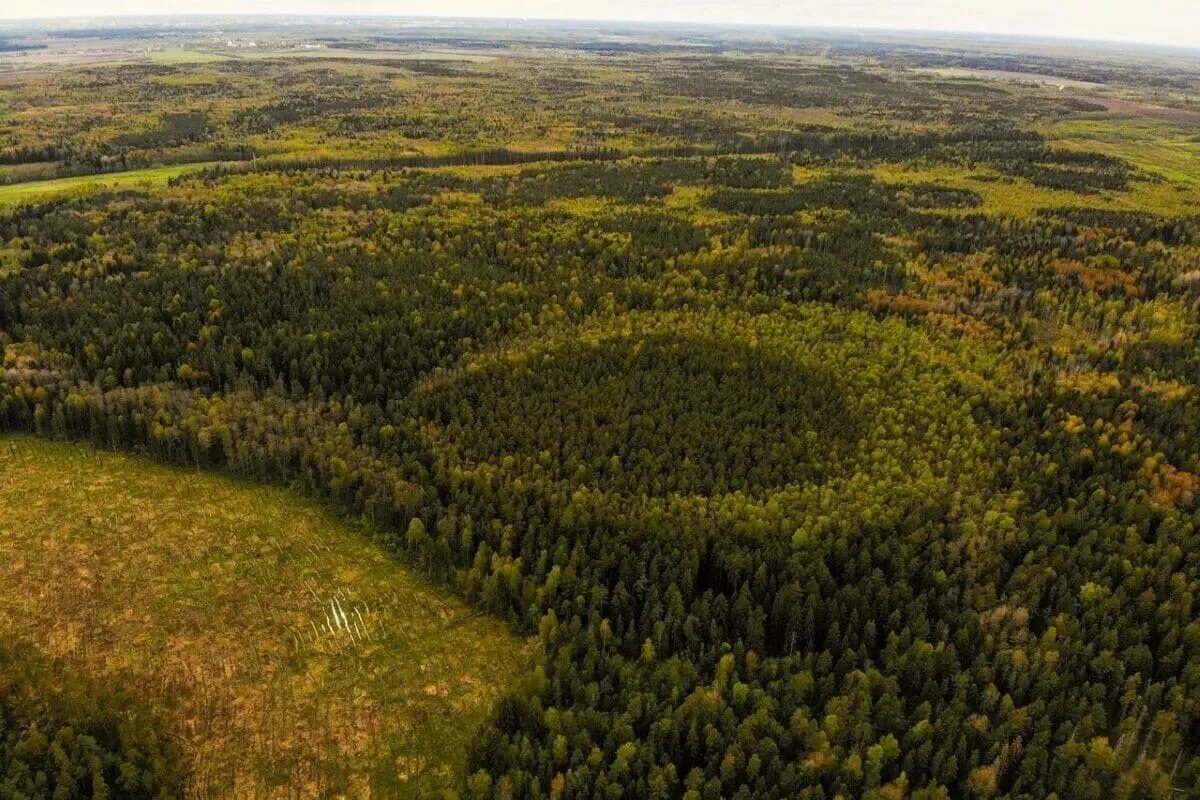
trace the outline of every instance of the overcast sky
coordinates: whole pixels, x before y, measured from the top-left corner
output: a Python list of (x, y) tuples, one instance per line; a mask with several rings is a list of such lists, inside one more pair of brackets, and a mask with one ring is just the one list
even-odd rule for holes
[(378, 14), (668, 21), (692, 21), (975, 31), (1063, 36), (1162, 43), (1200, 47), (1200, 0), (740, 0), (734, 3), (717, 0), (174, 0), (168, 3), (152, 0), (0, 0), (0, 18), (185, 13), (199, 14), (266, 13)]

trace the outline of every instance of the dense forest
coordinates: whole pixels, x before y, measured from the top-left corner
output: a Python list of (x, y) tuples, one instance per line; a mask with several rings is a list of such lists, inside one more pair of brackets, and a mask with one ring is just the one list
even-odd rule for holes
[[(1121, 127), (1096, 97), (866, 64), (671, 52), (572, 57), (551, 70), (540, 57), (487, 62), (288, 59), (66, 68), (10, 89), (0, 144), (4, 164), (54, 162), (55, 175), (187, 160), (216, 162), (153, 191), (109, 191), (12, 206), (0, 215), (0, 427), (152, 454), (163, 461), (297, 486), (383, 533), (400, 557), (540, 642), (545, 657), (496, 708), (470, 750), (462, 797), (1109, 798), (1200, 796), (1200, 349), (1200, 186), (1120, 152), (1061, 139), (1084, 122)], [(64, 752), (97, 780), (132, 758), (141, 796), (166, 796), (177, 779), (150, 743), (127, 757), (129, 728), (88, 720), (106, 736), (58, 733)], [(45, 756), (13, 731), (5, 706), (3, 755), (14, 764)], [(86, 92), (89, 123), (70, 133), (54, 108)], [(52, 796), (18, 782), (0, 796)], [(961, 57), (922, 55), (924, 65), (960, 65)], [(120, 130), (122, 112), (147, 123)]]
[(162, 800), (182, 796), (183, 779), (172, 743), (153, 713), (128, 696), (96, 684), (49, 660), (23, 645), (0, 644), (0, 798), (97, 798), (114, 797)]

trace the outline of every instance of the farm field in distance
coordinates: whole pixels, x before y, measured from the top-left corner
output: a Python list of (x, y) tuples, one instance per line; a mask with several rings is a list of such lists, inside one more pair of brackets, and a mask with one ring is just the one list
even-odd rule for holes
[(1200, 797), (1200, 50), (1002, 36), (652, 23), (196, 16), (0, 24), (0, 792), (28, 798), (323, 798), (803, 800), (1091, 800)]

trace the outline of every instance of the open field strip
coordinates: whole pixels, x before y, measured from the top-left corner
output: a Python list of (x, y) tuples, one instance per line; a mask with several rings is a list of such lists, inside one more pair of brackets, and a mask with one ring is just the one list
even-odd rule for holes
[(153, 188), (164, 185), (172, 178), (210, 166), (219, 162), (196, 162), (183, 164), (107, 173), (86, 175), (0, 185), (0, 207), (90, 191), (125, 189)]

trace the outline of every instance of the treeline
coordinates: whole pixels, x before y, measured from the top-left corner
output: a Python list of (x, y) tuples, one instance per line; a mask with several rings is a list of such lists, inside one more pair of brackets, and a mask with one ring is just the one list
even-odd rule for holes
[[(339, 157), (307, 158), (276, 158), (212, 167), (205, 173), (210, 176), (261, 171), (296, 173), (322, 169), (363, 170), (530, 164), (541, 162), (609, 162), (632, 158), (661, 159), (730, 155), (777, 155), (792, 163), (809, 166), (841, 166), (914, 160), (971, 167), (987, 166), (1013, 177), (1024, 178), (1041, 187), (1085, 192), (1125, 189), (1133, 173), (1126, 162), (1104, 154), (1053, 149), (1036, 133), (1004, 129), (985, 131), (957, 131), (949, 133), (837, 132), (818, 130), (753, 139), (742, 139), (736, 144), (714, 147), (699, 145), (647, 148), (631, 151), (606, 148), (534, 151), (495, 148), (440, 155), (404, 155), (374, 158)], [(577, 195), (586, 192), (586, 181), (569, 190)], [(712, 176), (718, 185), (741, 185), (720, 182), (719, 176)], [(598, 169), (596, 175), (610, 174)]]
[(153, 141), (154, 134), (132, 134), (120, 149), (108, 147), (95, 148), (66, 145), (51, 145), (0, 149), (0, 163), (10, 165), (37, 164), (54, 161), (56, 178), (96, 174), (155, 166), (203, 161), (215, 161), (248, 162), (257, 156), (255, 150), (251, 147), (214, 145), (181, 151), (153, 149), (132, 149), (134, 141), (141, 141), (146, 148), (159, 147)]
[(639, 150), (635, 153), (609, 148), (583, 148), (570, 150), (518, 151), (505, 148), (494, 148), (439, 155), (403, 155), (373, 158), (346, 156), (315, 158), (279, 158), (260, 160), (244, 165), (219, 165), (205, 170), (202, 175), (215, 178), (225, 175), (252, 172), (306, 173), (315, 170), (378, 170), (435, 168), (439, 167), (535, 164), (541, 162), (618, 161), (633, 157), (648, 158), (684, 158), (693, 156), (716, 155), (711, 149), (700, 146), (680, 146)]

